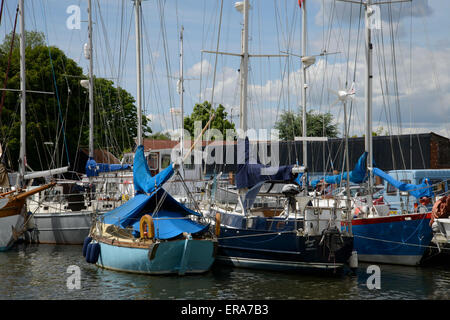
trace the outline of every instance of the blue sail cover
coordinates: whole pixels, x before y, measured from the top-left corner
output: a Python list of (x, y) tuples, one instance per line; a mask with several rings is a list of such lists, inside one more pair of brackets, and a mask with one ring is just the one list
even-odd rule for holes
[[(360, 157), (357, 162), (354, 168), (349, 175), (349, 181), (358, 184), (364, 182), (367, 177), (366, 170), (367, 152), (364, 152)], [(342, 173), (344, 174), (340, 174), (329, 176), (325, 176), (323, 179), (327, 184), (339, 184), (342, 180), (346, 181), (347, 177), (347, 172)], [(316, 188), (317, 183), (321, 181), (322, 179), (316, 179), (316, 180), (311, 181), (311, 185)]]
[(85, 167), (86, 171), (86, 175), (89, 177), (97, 176), (102, 172), (111, 172), (130, 169), (132, 167), (128, 164), (116, 164), (96, 163), (96, 162), (93, 158), (89, 158), (87, 162)]
[[(142, 194), (138, 194), (121, 206), (109, 212), (103, 214), (103, 223), (110, 224), (123, 228), (132, 227), (134, 236), (139, 237), (140, 231), (140, 220), (143, 215), (148, 214), (153, 217), (155, 232), (155, 238), (163, 240), (173, 238), (178, 236), (185, 232), (193, 234), (198, 234), (204, 232), (208, 229), (209, 225), (203, 225), (189, 219), (189, 215), (195, 215), (200, 216), (200, 214), (191, 210), (180, 203), (167, 193), (163, 188), (160, 188), (151, 195)], [(161, 200), (163, 201), (158, 212), (153, 213)]]
[[(255, 163), (250, 163), (250, 150), (248, 137), (246, 137), (244, 143), (241, 138), (238, 142), (238, 166), (236, 174), (236, 186), (238, 189), (247, 188), (251, 188), (267, 181), (291, 181), (294, 177), (292, 173), (292, 165), (276, 167), (276, 168), (260, 164), (254, 159), (251, 161)], [(242, 150), (243, 145), (246, 151), (242, 152)]]
[(139, 146), (134, 157), (133, 170), (133, 177), (136, 195), (128, 201), (119, 207), (107, 213), (103, 214), (103, 222), (107, 224), (112, 224), (122, 228), (132, 228), (134, 236), (139, 237), (139, 230), (140, 220), (145, 214), (152, 215), (155, 228), (155, 237), (162, 240), (176, 237), (185, 232), (193, 234), (197, 234), (206, 231), (210, 225), (203, 225), (189, 219), (190, 215), (202, 216), (200, 214), (186, 207), (177, 201), (161, 187), (174, 173), (173, 166), (171, 165), (153, 177), (151, 176), (144, 153), (144, 146)]
[(433, 197), (432, 186), (428, 178), (424, 178), (421, 183), (422, 184), (417, 185), (413, 184), (409, 184), (398, 181), (388, 174), (378, 168), (373, 168), (374, 175), (378, 176), (385, 180), (393, 186), (401, 191), (405, 191), (410, 193), (413, 196), (417, 198), (426, 197)]
[(144, 148), (141, 144), (137, 149), (135, 154), (133, 166), (133, 174), (134, 186), (136, 194), (142, 193), (146, 193), (150, 194), (156, 190), (172, 177), (174, 173), (173, 165), (171, 163), (169, 166), (153, 177), (151, 175), (150, 170), (146, 161), (144, 152)]
[(186, 207), (177, 201), (161, 187), (174, 173), (172, 164), (167, 168), (156, 175), (152, 177), (145, 158), (143, 146), (139, 146), (135, 155), (133, 169), (133, 173), (136, 195), (121, 206), (107, 213), (103, 214), (103, 222), (107, 224), (112, 224), (122, 228), (127, 228), (131, 227), (135, 236), (139, 237), (140, 220), (143, 215), (148, 214), (154, 218), (155, 237), (162, 240), (176, 237), (185, 232), (193, 234), (197, 234), (206, 231), (210, 225), (203, 225), (195, 222), (189, 219), (190, 215), (202, 216), (200, 214)]

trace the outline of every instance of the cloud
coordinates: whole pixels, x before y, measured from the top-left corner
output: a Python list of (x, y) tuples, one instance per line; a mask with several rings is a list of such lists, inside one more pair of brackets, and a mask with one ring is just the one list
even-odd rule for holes
[(188, 69), (186, 73), (188, 77), (195, 77), (195, 78), (208, 76), (211, 72), (212, 71), (212, 67), (210, 63), (206, 60), (202, 60), (202, 61), (195, 64), (190, 68)]
[[(315, 17), (315, 23), (321, 27), (324, 23), (328, 25), (328, 21), (331, 21), (332, 17), (342, 23), (348, 24), (351, 16), (354, 22), (359, 18), (361, 12), (362, 19), (364, 19), (364, 7), (361, 11), (361, 5), (332, 0), (327, 0), (321, 2), (319, 11)], [(391, 14), (393, 20), (397, 21), (403, 18), (412, 16), (417, 17), (430, 16), (433, 12), (433, 10), (429, 4), (429, 0), (415, 0), (412, 2), (402, 2), (394, 4), (382, 4), (378, 5), (381, 12), (381, 19), (384, 21), (389, 21)]]

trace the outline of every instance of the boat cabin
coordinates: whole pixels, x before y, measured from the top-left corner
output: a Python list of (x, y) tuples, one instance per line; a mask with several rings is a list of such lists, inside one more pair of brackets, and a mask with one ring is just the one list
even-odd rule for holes
[[(450, 169), (423, 169), (419, 170), (392, 170), (387, 173), (397, 180), (409, 184), (421, 184), (424, 178), (428, 178), (433, 188), (434, 197), (438, 197), (449, 191), (450, 185)], [(429, 209), (431, 209), (432, 203), (420, 203), (419, 200), (405, 191), (400, 191), (386, 181), (384, 181), (384, 187), (385, 185), (383, 196), (384, 200), (391, 205), (391, 213), (399, 213), (407, 210), (414, 211), (414, 204), (425, 206)]]

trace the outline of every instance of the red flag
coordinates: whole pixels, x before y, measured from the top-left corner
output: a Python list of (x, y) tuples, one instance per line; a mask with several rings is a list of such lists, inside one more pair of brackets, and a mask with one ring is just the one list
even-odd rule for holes
[(301, 9), (302, 3), (305, 1), (303, 0), (298, 0), (299, 6)]

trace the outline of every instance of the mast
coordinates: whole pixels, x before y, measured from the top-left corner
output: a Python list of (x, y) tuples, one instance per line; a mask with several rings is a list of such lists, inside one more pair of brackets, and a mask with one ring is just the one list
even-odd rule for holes
[(24, 177), (25, 173), (26, 149), (26, 92), (25, 63), (25, 33), (24, 4), (24, 0), (19, 0), (20, 24), (20, 88), (21, 92), (20, 97), (21, 102), (20, 111), (20, 146), (19, 169), (19, 179), (17, 185), (21, 187), (23, 186)]
[[(307, 137), (306, 104), (307, 85), (306, 82), (306, 70), (308, 66), (302, 60), (302, 77), (303, 81), (302, 104), (302, 136), (304, 140), (302, 144), (303, 149), (302, 153), (303, 157), (303, 165), (306, 170), (307, 168), (307, 158), (308, 160), (307, 151)], [(306, 8), (306, 1), (304, 1), (299, 3), (303, 4), (302, 5), (302, 58), (306, 59), (307, 55), (307, 23), (306, 19), (307, 15)], [(307, 181), (307, 172), (305, 172), (302, 177), (303, 192), (304, 196), (308, 194)]]
[[(369, 25), (369, 21), (370, 17), (373, 13), (371, 6), (372, 0), (367, 0), (365, 6), (365, 27), (366, 31), (365, 44), (366, 61), (365, 72), (365, 124), (365, 150), (368, 154), (367, 159), (367, 167), (371, 168), (373, 163), (372, 134), (372, 94), (373, 80), (372, 67), (373, 47), (371, 39), (371, 29)], [(373, 177), (371, 171), (369, 170), (368, 184), (369, 192), (369, 207), (372, 203)]]
[(183, 53), (184, 55), (183, 46), (183, 34), (184, 28), (185, 27), (181, 26), (180, 37), (180, 69), (179, 90), (180, 98), (181, 120), (181, 127), (180, 148), (180, 153), (181, 157), (183, 157), (184, 149), (184, 86), (183, 59)]
[(240, 69), (241, 79), (240, 83), (241, 87), (240, 106), (240, 129), (245, 133), (247, 130), (247, 103), (248, 81), (248, 64), (249, 58), (248, 47), (249, 37), (248, 30), (249, 8), (249, 0), (245, 0), (244, 3), (243, 13), (244, 17), (244, 24), (242, 32), (242, 46), (241, 65)]
[(89, 158), (94, 160), (94, 100), (93, 95), (94, 91), (93, 89), (94, 85), (93, 72), (93, 49), (92, 38), (93, 34), (92, 29), (92, 11), (91, 0), (88, 0), (88, 37), (89, 41), (88, 46), (89, 54), (88, 52), (89, 66)]
[(141, 0), (134, 0), (135, 4), (135, 24), (136, 46), (136, 63), (137, 85), (137, 118), (138, 122), (137, 135), (137, 144), (138, 146), (143, 144), (142, 125), (142, 110), (141, 99), (142, 95), (141, 84), (141, 39), (140, 18)]
[[(307, 135), (306, 109), (306, 95), (307, 91), (306, 76), (306, 69), (307, 67), (305, 63), (302, 63), (303, 81), (302, 105), (302, 135), (305, 140)], [(306, 11), (306, 1), (303, 1), (302, 10), (302, 57), (307, 57), (307, 32), (306, 27), (307, 29), (306, 16), (307, 16)], [(303, 149), (303, 165), (306, 169), (307, 165), (307, 142), (306, 140), (302, 143)]]
[[(363, 5), (365, 9), (365, 29), (366, 33), (365, 38), (365, 52), (366, 56), (365, 75), (365, 150), (368, 154), (367, 159), (367, 168), (372, 168), (373, 164), (373, 149), (372, 126), (372, 120), (373, 74), (372, 67), (373, 59), (372, 29), (374, 26), (371, 22), (371, 16), (376, 12), (374, 11), (379, 10), (376, 6), (372, 6), (372, 0), (366, 0), (365, 3), (354, 0), (338, 0), (340, 1)], [(368, 190), (369, 188), (368, 203), (369, 207), (373, 207), (372, 198), (373, 183), (374, 184), (372, 171), (368, 169)], [(411, 2), (411, 0), (397, 0), (393, 1), (388, 1), (376, 2), (375, 5), (391, 4), (403, 2)], [(375, 28), (381, 28), (376, 26), (375, 26)]]

